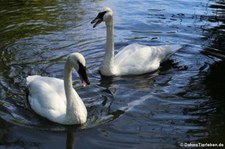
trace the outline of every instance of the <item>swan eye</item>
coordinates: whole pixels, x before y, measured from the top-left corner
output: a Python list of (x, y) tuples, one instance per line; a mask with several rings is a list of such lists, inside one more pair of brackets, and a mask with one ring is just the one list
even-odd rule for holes
[(91, 21), (91, 24), (94, 24), (93, 27), (94, 28), (103, 21), (103, 19), (104, 15), (108, 12), (106, 11), (102, 11), (104, 12), (100, 12), (95, 19)]
[(77, 60), (79, 67), (78, 73), (84, 86), (91, 84), (90, 83), (86, 73), (86, 67), (78, 61)]
[(85, 69), (87, 68), (79, 61), (79, 60), (77, 61), (79, 68), (80, 69), (86, 68)]
[(102, 21), (105, 14), (106, 13), (108, 12), (106, 11), (102, 11), (104, 12), (100, 12), (97, 16), (97, 18), (102, 19)]

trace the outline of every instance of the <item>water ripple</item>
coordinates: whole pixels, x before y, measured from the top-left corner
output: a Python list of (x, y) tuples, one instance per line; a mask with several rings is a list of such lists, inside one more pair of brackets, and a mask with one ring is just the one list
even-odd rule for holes
[[(67, 137), (71, 139), (70, 133), (74, 134), (78, 141), (71, 145), (80, 148), (87, 148), (87, 146), (94, 146), (94, 148), (150, 148), (179, 148), (179, 142), (197, 142), (203, 139), (218, 138), (223, 135), (223, 119), (224, 115), (223, 104), (224, 92), (222, 72), (224, 55), (224, 2), (209, 1), (162, 1), (154, 0), (149, 3), (149, 1), (122, 1), (118, 2), (112, 1), (57, 1), (51, 0), (46, 2), (36, 1), (15, 1), (0, 2), (0, 15), (1, 19), (0, 28), (1, 35), (0, 40), (0, 110), (1, 130), (8, 131), (2, 145), (14, 145), (18, 148), (22, 143), (27, 148), (37, 147), (44, 148), (46, 144), (52, 148), (60, 144), (60, 147), (65, 144), (65, 133), (70, 132)], [(53, 123), (37, 115), (31, 109), (27, 100), (25, 80), (26, 76), (34, 74), (63, 78), (63, 68), (66, 56), (73, 52), (81, 52), (85, 57), (87, 62), (88, 74), (91, 84), (85, 88), (81, 87), (80, 81), (75, 73), (73, 74), (74, 82), (74, 87), (82, 98), (88, 110), (88, 120), (86, 124), (81, 126), (64, 126)], [(105, 77), (100, 75), (99, 70), (105, 51), (105, 27), (103, 23), (97, 28), (93, 29), (90, 22), (96, 15), (103, 5), (108, 5), (114, 10), (115, 20), (115, 50), (116, 54), (123, 47), (131, 43), (139, 43), (149, 45), (158, 45), (175, 43), (185, 45), (182, 49), (172, 56), (170, 60), (161, 65), (160, 69), (152, 73), (137, 76), (115, 77)]]

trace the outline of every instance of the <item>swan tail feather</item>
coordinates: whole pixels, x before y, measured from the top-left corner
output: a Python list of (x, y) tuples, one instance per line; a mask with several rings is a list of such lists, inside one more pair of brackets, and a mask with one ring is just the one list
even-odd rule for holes
[(180, 45), (167, 45), (169, 51), (170, 49), (172, 52), (173, 53), (174, 53), (183, 47)]
[(162, 47), (162, 49), (163, 47), (166, 52), (164, 52), (164, 58), (161, 59), (161, 63), (166, 61), (167, 60), (176, 52), (182, 48), (182, 46), (180, 45), (166, 45)]
[(37, 75), (31, 75), (33, 76), (28, 76), (26, 79), (26, 84), (29, 85), (30, 83), (31, 82), (35, 80), (37, 78), (41, 76)]

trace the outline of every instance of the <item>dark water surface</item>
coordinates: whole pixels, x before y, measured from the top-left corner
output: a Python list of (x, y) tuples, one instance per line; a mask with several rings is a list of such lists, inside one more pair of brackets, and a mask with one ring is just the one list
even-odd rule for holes
[[(0, 148), (36, 148), (47, 149), (52, 148), (56, 149), (69, 148), (94, 148), (98, 149), (105, 148), (147, 148), (181, 148), (181, 143), (204, 143), (225, 144), (225, 118), (225, 26), (225, 2), (221, 0), (190, 0), (185, 2), (181, 0), (170, 1), (166, 0), (141, 0), (101, 1), (93, 0), (89, 1), (73, 0), (55, 0), (41, 1), (37, 0), (29, 1), (22, 0), (16, 1), (11, 0), (7, 1), (0, 0), (0, 113)], [(36, 74), (63, 78), (63, 66), (67, 55), (72, 52), (81, 52), (86, 58), (88, 69), (88, 74), (91, 84), (84, 89), (74, 73), (74, 86), (84, 101), (88, 109), (88, 122), (82, 126), (64, 126), (53, 123), (37, 115), (31, 110), (27, 101), (25, 79), (29, 75)], [(149, 45), (178, 44), (186, 45), (178, 52), (172, 56), (170, 60), (164, 63), (159, 70), (153, 73), (131, 77), (103, 77), (99, 74), (98, 69), (104, 56), (105, 38), (105, 25), (102, 24), (94, 30), (90, 22), (104, 6), (109, 6), (114, 10), (115, 18), (115, 43), (116, 53), (121, 48), (132, 43), (137, 43)]]

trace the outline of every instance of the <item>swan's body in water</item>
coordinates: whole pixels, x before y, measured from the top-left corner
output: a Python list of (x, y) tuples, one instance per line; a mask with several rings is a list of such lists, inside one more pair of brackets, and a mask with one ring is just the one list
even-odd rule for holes
[(174, 53), (182, 47), (179, 45), (174, 45), (152, 46), (148, 46), (136, 44), (132, 44), (127, 46), (120, 51), (114, 58), (114, 32), (113, 13), (111, 9), (107, 7), (102, 11), (97, 16), (91, 23), (94, 24), (94, 28), (103, 21), (105, 21), (106, 25), (106, 52), (101, 66), (100, 69), (101, 74), (107, 76), (111, 76), (134, 75), (138, 75), (154, 71), (158, 69), (161, 63), (168, 59)]
[(74, 89), (72, 83), (72, 68), (76, 69), (79, 75), (84, 86), (89, 85), (89, 81), (86, 74), (85, 60), (83, 56), (79, 53), (73, 53), (68, 56), (65, 64), (64, 73), (64, 80), (59, 79), (50, 77), (44, 77), (36, 75), (27, 77), (27, 83), (29, 92), (28, 99), (32, 109), (38, 114), (54, 122), (67, 125), (76, 124), (82, 124), (86, 122), (87, 118), (87, 110), (82, 100)]

